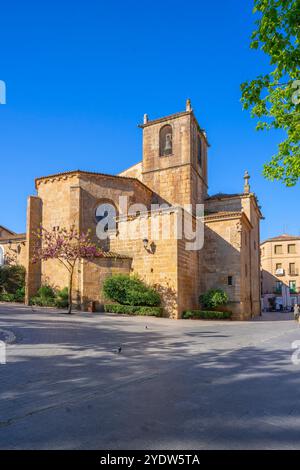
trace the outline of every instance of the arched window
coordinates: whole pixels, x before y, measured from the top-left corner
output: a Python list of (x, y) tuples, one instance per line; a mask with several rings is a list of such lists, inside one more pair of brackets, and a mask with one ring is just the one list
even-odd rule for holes
[(5, 259), (4, 254), (4, 250), (2, 246), (0, 246), (0, 266), (3, 266), (4, 264)]
[(202, 144), (200, 136), (198, 134), (197, 143), (197, 156), (198, 162), (201, 168), (202, 166)]
[(172, 153), (172, 127), (169, 125), (164, 125), (160, 130), (159, 142), (159, 146), (160, 156), (164, 156), (171, 155)]

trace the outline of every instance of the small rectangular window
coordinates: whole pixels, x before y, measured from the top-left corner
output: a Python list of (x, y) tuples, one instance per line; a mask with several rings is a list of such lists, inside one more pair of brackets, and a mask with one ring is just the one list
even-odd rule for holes
[(296, 267), (295, 263), (289, 263), (289, 274), (291, 275), (295, 275), (296, 273)]
[(282, 269), (282, 263), (276, 263), (276, 270), (281, 269)]
[(274, 250), (275, 254), (283, 254), (283, 252), (282, 245), (275, 245)]
[(290, 293), (296, 293), (296, 281), (289, 281), (289, 287)]
[(281, 293), (282, 291), (282, 282), (280, 281), (276, 281), (276, 289), (275, 287), (276, 293)]
[(228, 276), (228, 285), (231, 286), (233, 285), (233, 276)]
[(288, 253), (291, 254), (295, 254), (296, 252), (296, 245), (294, 244), (289, 244), (288, 247)]

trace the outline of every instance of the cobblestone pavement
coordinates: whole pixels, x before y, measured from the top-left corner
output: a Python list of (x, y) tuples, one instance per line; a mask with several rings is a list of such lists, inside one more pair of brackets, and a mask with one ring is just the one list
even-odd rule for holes
[[(70, 316), (54, 310), (28, 308), (23, 306), (0, 304), (0, 330), (12, 333), (15, 340), (7, 345), (7, 364), (0, 366), (0, 448), (5, 449), (234, 449), (300, 449), (300, 366), (292, 362), (293, 342), (300, 339), (300, 326), (289, 318), (268, 314), (257, 321), (247, 322), (222, 322), (162, 319), (83, 313)], [(122, 353), (117, 353), (118, 346), (122, 346)]]

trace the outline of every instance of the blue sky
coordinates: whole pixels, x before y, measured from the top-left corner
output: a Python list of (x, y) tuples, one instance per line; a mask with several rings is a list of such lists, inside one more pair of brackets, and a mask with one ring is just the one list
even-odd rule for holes
[(236, 192), (242, 190), (244, 169), (251, 173), (251, 187), (257, 194), (266, 219), (262, 223), (261, 238), (265, 238), (284, 232), (300, 234), (300, 222), (298, 211), (300, 191), (298, 186), (288, 189), (281, 184), (267, 181), (261, 176), (262, 166), (275, 152), (281, 137), (280, 132), (256, 132), (254, 120), (241, 108), (239, 87), (241, 82), (267, 70), (268, 62), (263, 53), (249, 50), (249, 38), (254, 26), (251, 0), (233, 0), (209, 2), (202, 0), (140, 2), (134, 0), (107, 2), (101, 0), (77, 1), (56, 0), (39, 2), (29, 0), (25, 2), (2, 2), (0, 37), (0, 79), (5, 81), (7, 86), (7, 105), (0, 105), (0, 147), (1, 175), (0, 198), (0, 223), (16, 231), (25, 231), (26, 199), (29, 194), (35, 194), (34, 177), (75, 169), (115, 173), (141, 160), (141, 131), (136, 127), (146, 112), (151, 119), (184, 110), (186, 97), (190, 98), (200, 125), (206, 129), (211, 145), (209, 153), (209, 192)]

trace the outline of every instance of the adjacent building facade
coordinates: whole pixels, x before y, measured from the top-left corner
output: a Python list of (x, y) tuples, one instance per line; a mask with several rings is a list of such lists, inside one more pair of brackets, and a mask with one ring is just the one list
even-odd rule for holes
[[(78, 170), (36, 178), (36, 195), (28, 197), (26, 234), (18, 235), (8, 231), (0, 233), (0, 256), (8, 262), (19, 262), (27, 268), (27, 302), (43, 282), (60, 288), (67, 286), (67, 272), (53, 260), (33, 265), (32, 258), (35, 241), (35, 232), (40, 225), (49, 230), (56, 226), (63, 227), (75, 226), (79, 231), (91, 230), (94, 241), (100, 245), (103, 251), (103, 258), (95, 260), (83, 260), (78, 264), (74, 281), (75, 302), (84, 309), (89, 301), (96, 301), (100, 309), (104, 301), (101, 291), (103, 279), (115, 272), (136, 273), (148, 283), (155, 286), (161, 294), (166, 317), (180, 318), (184, 310), (199, 307), (199, 295), (211, 288), (222, 288), (227, 292), (230, 300), (228, 309), (232, 310), (236, 319), (247, 319), (260, 313), (260, 224), (261, 214), (256, 197), (250, 190), (249, 175), (245, 174), (244, 189), (241, 193), (208, 195), (208, 143), (206, 133), (198, 124), (188, 99), (185, 111), (151, 121), (146, 114), (140, 127), (143, 133), (143, 160), (116, 176)], [(203, 227), (204, 244), (201, 249), (187, 249), (190, 238), (186, 235), (178, 236), (178, 231), (188, 206), (193, 230), (200, 219)], [(103, 217), (101, 210), (106, 204), (114, 209), (115, 227), (107, 231), (108, 239), (99, 241), (97, 234), (97, 226)], [(204, 213), (199, 217), (199, 205), (204, 206)], [(170, 226), (169, 234), (165, 236), (165, 226)]]
[(300, 281), (299, 277), (300, 267), (300, 237), (284, 234), (283, 235), (265, 240), (261, 245), (262, 282), (262, 291), (265, 308), (272, 308), (276, 307), (276, 303), (285, 307), (287, 307), (296, 303), (300, 303)]

